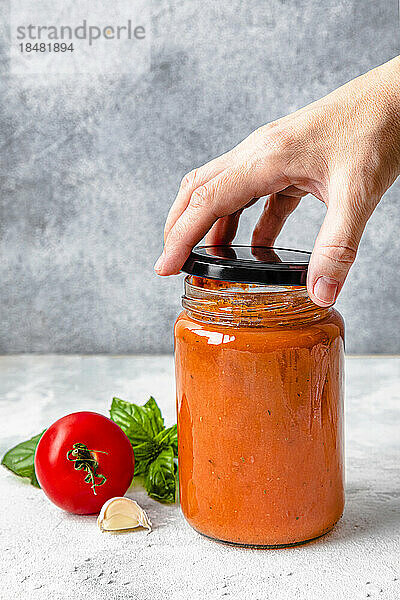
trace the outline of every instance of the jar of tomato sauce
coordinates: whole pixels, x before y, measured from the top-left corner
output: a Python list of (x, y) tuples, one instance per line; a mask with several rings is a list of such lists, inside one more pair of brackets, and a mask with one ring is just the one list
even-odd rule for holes
[(177, 396), (180, 500), (183, 513), (190, 525), (201, 534), (222, 542), (244, 546), (271, 547), (295, 545), (318, 537), (331, 530), (342, 514), (344, 505), (343, 466), (343, 365), (344, 327), (342, 318), (335, 309), (318, 307), (309, 298), (305, 287), (309, 253), (282, 249), (238, 246), (198, 246), (191, 254), (183, 269), (187, 273), (182, 312), (175, 323), (175, 351)]

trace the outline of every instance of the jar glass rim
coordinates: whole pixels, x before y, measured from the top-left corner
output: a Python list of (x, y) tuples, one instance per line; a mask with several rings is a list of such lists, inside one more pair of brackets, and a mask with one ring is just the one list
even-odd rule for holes
[(185, 278), (185, 293), (182, 299), (182, 306), (189, 315), (197, 320), (237, 326), (256, 326), (262, 324), (285, 324), (296, 321), (302, 321), (318, 320), (326, 316), (330, 309), (317, 306), (309, 297), (305, 286), (242, 284), (211, 280), (190, 275)]

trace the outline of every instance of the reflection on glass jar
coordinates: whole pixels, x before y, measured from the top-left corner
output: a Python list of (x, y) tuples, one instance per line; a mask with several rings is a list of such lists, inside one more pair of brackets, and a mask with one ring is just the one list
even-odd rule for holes
[(230, 283), (190, 276), (185, 279), (183, 310), (175, 324), (175, 342), (178, 424), (180, 498), (184, 516), (198, 532), (218, 540), (236, 544), (262, 546), (291, 545), (315, 538), (329, 531), (341, 516), (344, 504), (343, 479), (343, 320), (334, 308), (320, 308), (311, 302), (304, 286), (279, 287)]

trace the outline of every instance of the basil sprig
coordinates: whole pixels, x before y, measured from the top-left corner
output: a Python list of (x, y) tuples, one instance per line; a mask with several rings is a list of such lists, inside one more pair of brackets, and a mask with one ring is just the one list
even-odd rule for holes
[(144, 485), (149, 496), (159, 501), (169, 503), (175, 501), (176, 493), (176, 465), (174, 459), (177, 455), (177, 429), (176, 425), (166, 428), (159, 408), (154, 398), (150, 397), (144, 406), (139, 406), (117, 398), (113, 398), (110, 413), (111, 419), (121, 427), (129, 439), (133, 447), (135, 458), (135, 475), (144, 475)]
[(44, 432), (43, 432), (33, 437), (29, 440), (23, 442), (10, 449), (3, 457), (1, 463), (3, 465), (20, 477), (28, 477), (32, 485), (40, 488), (36, 475), (34, 467), (34, 457), (37, 445)]
[[(161, 412), (154, 398), (150, 397), (144, 406), (139, 406), (117, 398), (113, 398), (110, 412), (111, 419), (125, 432), (133, 447), (135, 458), (135, 476), (143, 475), (144, 486), (151, 497), (161, 502), (170, 503), (175, 501), (176, 493), (176, 487), (177, 467), (175, 459), (178, 455), (177, 440), (177, 425), (166, 428)], [(19, 444), (8, 451), (3, 457), (1, 463), (17, 475), (23, 477), (28, 477), (33, 486), (40, 487), (34, 470), (34, 457), (37, 445), (44, 431), (30, 439)]]

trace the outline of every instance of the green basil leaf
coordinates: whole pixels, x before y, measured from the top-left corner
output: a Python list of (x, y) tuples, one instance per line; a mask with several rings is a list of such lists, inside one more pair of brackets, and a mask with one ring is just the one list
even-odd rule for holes
[(28, 477), (33, 485), (40, 488), (40, 486), (36, 477), (34, 466), (34, 457), (37, 445), (44, 432), (43, 432), (33, 437), (29, 440), (22, 442), (6, 452), (0, 463), (20, 477)]
[(150, 464), (145, 477), (145, 487), (149, 496), (159, 501), (167, 503), (171, 503), (175, 502), (176, 490), (176, 483), (174, 457), (173, 447), (169, 446), (163, 450), (154, 461)]
[(134, 473), (134, 477), (138, 476), (145, 475), (148, 469), (150, 462), (149, 460), (137, 461), (135, 459)]
[(174, 456), (178, 456), (178, 438), (176, 430), (176, 425), (171, 426), (157, 434), (153, 441), (144, 443), (133, 447), (133, 451), (135, 455), (135, 475), (141, 475), (147, 472), (150, 463), (153, 462), (164, 449), (170, 447), (171, 445), (174, 452)]
[(164, 420), (162, 416), (160, 408), (158, 406), (154, 397), (150, 396), (149, 400), (148, 400), (144, 406), (144, 408), (152, 414), (152, 419), (154, 435), (165, 429)]
[(175, 424), (174, 426), (164, 430), (157, 434), (153, 441), (145, 442), (139, 445), (133, 447), (135, 458), (135, 475), (138, 475), (146, 473), (150, 463), (154, 461), (162, 451), (170, 446), (173, 448), (174, 456), (177, 456), (177, 428)]
[(162, 502), (174, 502), (176, 494), (176, 467), (173, 456), (177, 456), (177, 425), (165, 429), (164, 422), (159, 408), (154, 398), (150, 397), (144, 406), (139, 406), (117, 398), (113, 398), (110, 414), (112, 420), (121, 427), (129, 439), (133, 447), (135, 458), (135, 476), (143, 475), (146, 490), (151, 497)]
[(134, 474), (137, 475), (145, 474), (147, 471), (150, 463), (155, 460), (163, 449), (156, 441), (150, 441), (133, 447), (135, 459), (135, 469)]
[(120, 426), (130, 440), (133, 446), (135, 446), (147, 441), (151, 441), (158, 433), (164, 429), (164, 424), (159, 407), (152, 396), (144, 406), (138, 406), (132, 403), (127, 402), (117, 398), (113, 398), (110, 414), (112, 420)]
[(172, 446), (175, 458), (178, 456), (177, 433), (177, 426), (176, 424), (162, 431), (155, 437), (155, 441), (159, 443), (162, 446)]

